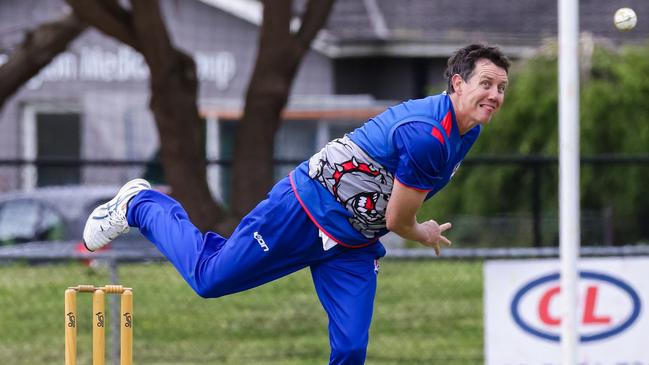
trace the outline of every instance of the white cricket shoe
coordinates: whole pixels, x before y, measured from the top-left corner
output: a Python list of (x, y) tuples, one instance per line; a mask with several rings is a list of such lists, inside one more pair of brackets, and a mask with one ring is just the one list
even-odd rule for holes
[(121, 188), (113, 199), (106, 203), (102, 204), (93, 210), (86, 222), (83, 234), (83, 241), (86, 248), (90, 251), (95, 251), (104, 246), (121, 234), (128, 232), (129, 228), (126, 216), (128, 202), (138, 193), (143, 190), (151, 189), (150, 183), (143, 179), (134, 179), (125, 184)]

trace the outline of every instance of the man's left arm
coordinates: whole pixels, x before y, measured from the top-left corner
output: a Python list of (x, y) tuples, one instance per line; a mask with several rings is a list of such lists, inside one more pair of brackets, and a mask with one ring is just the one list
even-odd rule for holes
[(451, 242), (442, 234), (451, 227), (451, 223), (438, 224), (435, 220), (429, 220), (418, 224), (416, 218), (416, 213), (423, 203), (428, 192), (414, 189), (402, 184), (397, 180), (395, 180), (392, 191), (391, 196), (386, 209), (386, 225), (389, 230), (407, 239), (419, 242), (423, 245), (431, 247), (435, 250), (436, 255), (440, 256), (441, 245), (451, 246)]
[(394, 133), (394, 147), (399, 153), (399, 163), (395, 172), (395, 180), (386, 211), (386, 225), (388, 229), (407, 239), (416, 241), (435, 249), (436, 254), (439, 255), (441, 245), (450, 245), (450, 241), (441, 234), (452, 226), (449, 222), (439, 225), (435, 220), (418, 223), (416, 219), (416, 213), (439, 178), (440, 171), (444, 166), (446, 149), (444, 146), (445, 140), (436, 137), (435, 129), (442, 133), (437, 126), (421, 122), (411, 122), (398, 127)]

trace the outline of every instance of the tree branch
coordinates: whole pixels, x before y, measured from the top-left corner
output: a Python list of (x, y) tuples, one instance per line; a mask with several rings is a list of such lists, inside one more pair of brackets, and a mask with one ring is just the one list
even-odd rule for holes
[[(273, 163), (274, 139), (268, 136), (274, 136), (281, 123), (281, 112), (286, 105), (295, 76), (303, 57), (309, 49), (310, 43), (326, 20), (332, 6), (333, 0), (311, 0), (305, 12), (303, 24), (297, 34), (290, 34), (293, 1), (289, 0), (265, 0), (263, 21), (260, 32), (257, 60), (248, 86), (243, 118), (238, 128), (235, 142), (232, 181), (232, 199), (231, 209), (235, 216), (241, 216), (252, 208), (265, 194), (273, 182)], [(255, 179), (250, 179), (250, 171), (255, 171)]]
[(309, 47), (312, 41), (320, 30), (325, 24), (327, 20), (334, 2), (336, 0), (310, 0), (308, 3), (307, 8), (302, 17), (302, 23), (296, 37), (299, 43), (304, 47)]
[(0, 67), (0, 103), (0, 109), (8, 97), (12, 95), (25, 83), (51, 62), (54, 58), (65, 50), (71, 41), (88, 27), (73, 14), (69, 14), (58, 20), (43, 24), (37, 28), (27, 33), (22, 43), (10, 56), (7, 62)]
[(140, 51), (147, 60), (153, 74), (162, 70), (153, 68), (161, 66), (164, 69), (170, 69), (169, 64), (176, 62), (168, 56), (177, 52), (172, 43), (164, 22), (158, 0), (131, 0), (133, 8), (133, 25), (135, 33), (142, 45)]
[(140, 43), (136, 36), (132, 23), (132, 17), (130, 13), (119, 5), (116, 0), (66, 0), (80, 19), (93, 26), (104, 33), (128, 45), (137, 50), (140, 50)]
[(293, 0), (263, 0), (263, 18), (260, 30), (260, 36), (265, 37), (282, 38), (286, 39), (290, 34), (290, 26)]

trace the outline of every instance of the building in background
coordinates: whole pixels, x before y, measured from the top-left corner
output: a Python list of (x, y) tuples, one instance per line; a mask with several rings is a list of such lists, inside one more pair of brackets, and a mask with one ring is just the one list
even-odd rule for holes
[[(556, 3), (543, 0), (498, 0), (481, 7), (473, 0), (413, 0), (403, 1), (379, 0), (339, 0), (335, 4), (327, 25), (319, 34), (299, 70), (276, 145), (275, 158), (286, 162), (277, 167), (278, 176), (285, 174), (295, 161), (308, 157), (332, 138), (351, 130), (395, 101), (424, 96), (444, 89), (443, 72), (446, 60), (453, 51), (471, 42), (485, 42), (501, 46), (511, 58), (520, 58), (533, 53), (546, 40), (556, 37), (557, 20)], [(60, 158), (99, 160), (155, 160), (158, 148), (157, 132), (149, 108), (148, 69), (142, 57), (135, 50), (89, 28), (61, 55), (6, 103), (0, 115), (0, 159), (9, 160)], [(207, 123), (206, 155), (211, 160), (229, 159), (232, 148), (232, 136), (242, 112), (244, 95), (254, 65), (262, 10), (260, 2), (251, 0), (161, 0), (163, 11), (173, 43), (195, 57), (200, 81), (199, 108)], [(118, 183), (135, 176), (147, 175), (155, 179), (157, 174), (146, 166), (124, 167), (73, 166), (55, 167), (29, 165), (18, 167), (0, 166), (0, 191), (48, 185)], [(68, 8), (62, 0), (5, 0), (0, 3), (0, 63), (4, 62), (28, 29), (61, 16)], [(649, 23), (641, 20), (649, 16), (649, 4), (642, 0), (629, 0), (623, 5), (635, 8), (641, 21), (633, 32), (621, 34), (611, 24), (616, 5), (604, 0), (581, 2), (581, 28), (595, 39), (616, 43), (644, 41), (649, 33)], [(212, 165), (208, 174), (215, 196), (223, 198), (228, 169)], [(303, 10), (306, 1), (295, 1), (296, 13)]]

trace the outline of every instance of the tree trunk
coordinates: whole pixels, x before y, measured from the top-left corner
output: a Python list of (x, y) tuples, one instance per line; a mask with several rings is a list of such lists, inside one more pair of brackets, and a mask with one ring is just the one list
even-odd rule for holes
[(13, 95), (19, 88), (36, 75), (58, 55), (67, 49), (68, 45), (88, 27), (80, 21), (73, 13), (53, 22), (42, 24), (37, 28), (28, 32), (20, 45), (10, 56), (7, 62), (0, 67), (0, 110), (9, 97)]
[(131, 46), (142, 54), (150, 70), (151, 99), (150, 106), (155, 118), (160, 140), (160, 154), (165, 173), (165, 179), (171, 188), (173, 196), (182, 203), (194, 224), (202, 231), (210, 229), (225, 233), (231, 230), (232, 221), (227, 218), (222, 208), (213, 200), (207, 184), (204, 146), (203, 123), (199, 116), (196, 100), (198, 84), (195, 65), (191, 57), (176, 49), (172, 44), (163, 20), (157, 0), (131, 0), (132, 11), (122, 8), (116, 0), (107, 0), (100, 2), (92, 2), (85, 0), (67, 0), (82, 19), (107, 34)]
[(213, 200), (207, 184), (205, 150), (204, 122), (199, 118), (196, 103), (197, 82), (194, 62), (190, 57), (177, 51), (174, 56), (165, 58), (164, 63), (174, 63), (169, 67), (175, 71), (158, 74), (152, 73), (150, 106), (155, 116), (160, 142), (160, 155), (164, 167), (166, 181), (172, 188), (172, 195), (180, 201), (188, 212), (193, 223), (202, 230), (215, 229), (221, 231), (219, 223), (224, 223), (225, 213)]
[(297, 33), (291, 33), (290, 26), (292, 15), (292, 0), (265, 0), (264, 5), (263, 22), (261, 26), (257, 59), (246, 96), (246, 104), (243, 117), (238, 128), (234, 151), (232, 190), (232, 210), (235, 215), (241, 217), (263, 198), (273, 183), (273, 156), (275, 135), (281, 123), (280, 115), (286, 105), (292, 84), (299, 66), (314, 37), (324, 24), (335, 0), (310, 0), (302, 19), (302, 24)]
[(186, 208), (193, 223), (203, 231), (211, 228), (220, 230), (219, 223), (224, 223), (225, 213), (212, 198), (207, 184), (206, 169), (204, 123), (200, 118), (197, 103), (198, 82), (195, 63), (191, 57), (176, 49), (172, 44), (161, 15), (158, 0), (132, 0), (135, 30), (142, 47), (141, 51), (151, 71), (151, 108), (154, 113), (159, 132), (161, 149), (160, 153), (165, 169), (165, 178), (172, 188), (173, 194)]

